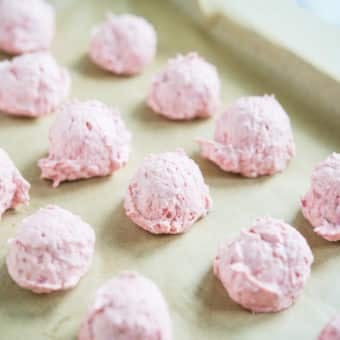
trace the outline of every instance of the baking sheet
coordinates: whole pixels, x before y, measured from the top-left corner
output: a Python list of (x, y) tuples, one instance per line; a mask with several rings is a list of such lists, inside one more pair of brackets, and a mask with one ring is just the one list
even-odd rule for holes
[(250, 6), (247, 0), (234, 1), (230, 0), (188, 0), (184, 2), (180, 0), (173, 0), (191, 18), (215, 39), (228, 48), (228, 53), (233, 52), (239, 60), (253, 69), (271, 84), (274, 91), (274, 85), (279, 85), (288, 94), (309, 106), (309, 110), (317, 112), (333, 122), (340, 116), (339, 96), (340, 90), (340, 59), (339, 30), (322, 22), (311, 14), (298, 7), (294, 0), (277, 0), (273, 3), (263, 0), (253, 0)]
[[(166, 121), (150, 112), (143, 103), (153, 74), (160, 69), (167, 59), (180, 52), (195, 50), (218, 67), (222, 82), (223, 104), (227, 105), (240, 96), (273, 92), (272, 84), (258, 77), (256, 72), (246, 67), (231, 53), (210, 39), (202, 30), (197, 28), (171, 4), (165, 1), (141, 0), (107, 0), (95, 1), (55, 0), (58, 11), (58, 33), (52, 50), (59, 62), (69, 67), (73, 80), (72, 96), (81, 99), (95, 98), (119, 108), (133, 136), (132, 154), (128, 165), (110, 178), (101, 178), (63, 184), (54, 190), (50, 183), (40, 179), (36, 161), (46, 154), (48, 129), (53, 119), (53, 115), (37, 120), (21, 119), (0, 115), (0, 146), (7, 150), (22, 173), (32, 184), (30, 206), (6, 214), (0, 224), (0, 339), (8, 340), (75, 339), (80, 322), (95, 291), (103, 282), (125, 269), (136, 270), (153, 279), (162, 290), (169, 304), (174, 326), (174, 340), (199, 339), (262, 339), (315, 339), (321, 327), (340, 308), (339, 269), (340, 252), (336, 243), (329, 243), (315, 236), (299, 211), (299, 198), (307, 189), (312, 166), (333, 151), (339, 151), (340, 139), (335, 121), (325, 121), (321, 113), (310, 112), (307, 103), (298, 102), (281, 87), (275, 87), (276, 96), (290, 114), (297, 146), (297, 156), (285, 172), (276, 176), (257, 179), (247, 179), (224, 173), (212, 164), (199, 158), (195, 137), (212, 137), (214, 119), (183, 123)], [(218, 281), (213, 277), (211, 266), (218, 244), (223, 240), (237, 234), (241, 228), (247, 227), (255, 217), (266, 214), (283, 219), (297, 227), (307, 239), (315, 256), (312, 274), (303, 295), (293, 307), (282, 313), (257, 315), (247, 312), (231, 301)], [(94, 227), (97, 237), (96, 252), (92, 268), (76, 288), (68, 292), (42, 296), (38, 296), (17, 287), (9, 278), (4, 262), (7, 249), (7, 239), (14, 235), (16, 225), (24, 216), (49, 203), (57, 204), (79, 215)], [(188, 233), (178, 236), (153, 236), (136, 227), (124, 215), (122, 201), (130, 177), (147, 153), (173, 150), (180, 146), (198, 162), (211, 190), (214, 206), (210, 214), (196, 224)], [(86, 54), (90, 29), (109, 10), (115, 12), (132, 12), (146, 17), (154, 24), (158, 33), (159, 43), (157, 60), (140, 76), (133, 78), (114, 77), (98, 69), (88, 61)]]

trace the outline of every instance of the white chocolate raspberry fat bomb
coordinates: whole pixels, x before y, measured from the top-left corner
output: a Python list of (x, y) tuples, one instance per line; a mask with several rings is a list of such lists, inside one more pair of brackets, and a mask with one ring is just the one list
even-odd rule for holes
[(311, 179), (311, 184), (309, 189), (301, 201), (301, 207), (303, 215), (310, 223), (314, 229), (315, 232), (328, 241), (340, 241), (340, 153), (332, 153), (329, 157), (322, 161), (314, 168)]
[(181, 55), (169, 60), (164, 69), (155, 76), (152, 82), (151, 89), (147, 98), (147, 104), (153, 111), (169, 119), (176, 120), (189, 120), (199, 117), (204, 118), (212, 115), (220, 108), (220, 81), (215, 66), (207, 62), (196, 53), (193, 52), (186, 55)]
[(57, 112), (55, 120), (50, 129), (49, 136), (49, 157), (39, 160), (38, 164), (41, 170), (41, 178), (53, 180), (53, 186), (56, 187), (62, 182), (88, 178), (98, 176), (106, 176), (113, 173), (122, 167), (127, 163), (129, 155), (129, 147), (131, 136), (130, 132), (126, 128), (124, 123), (118, 111), (98, 101), (94, 100), (86, 101), (82, 102), (75, 100), (64, 104)]
[(78, 216), (73, 214), (68, 211), (58, 207), (50, 205), (37, 211), (37, 212), (23, 220), (19, 226), (15, 237), (9, 241), (9, 250), (6, 261), (9, 274), (14, 281), (21, 287), (32, 291), (36, 293), (49, 293), (55, 291), (70, 289), (77, 285), (80, 279), (89, 269), (94, 251), (95, 237), (93, 229)]
[(90, 42), (89, 55), (92, 61), (100, 67), (113, 73), (119, 75), (134, 75), (141, 72), (154, 58), (156, 51), (157, 40), (156, 33), (152, 25), (145, 19), (141, 17), (129, 14), (119, 15), (108, 14), (106, 20), (94, 29)]
[(171, 321), (167, 305), (162, 294), (157, 286), (150, 280), (134, 272), (122, 272), (121, 274), (105, 283), (97, 292), (94, 301), (90, 307), (84, 320), (81, 325), (78, 340), (107, 340), (111, 339), (128, 340), (172, 340), (172, 330)]
[(340, 340), (340, 315), (338, 315), (335, 317), (328, 323), (326, 325), (322, 330), (318, 338), (318, 340)]
[(12, 54), (19, 54), (44, 50), (49, 48), (55, 33), (55, 13), (53, 7), (43, 0), (0, 0), (0, 50)]
[(309, 277), (313, 258), (312, 252), (305, 239), (296, 229), (281, 221), (273, 218), (257, 218), (250, 228), (242, 231), (240, 235), (232, 241), (222, 244), (214, 261), (214, 273), (220, 280), (232, 300), (249, 310), (256, 312), (278, 312), (291, 306), (301, 293)]
[(148, 231), (155, 234), (173, 234), (182, 233), (186, 231), (199, 219), (205, 216), (211, 207), (212, 203), (209, 192), (209, 188), (205, 183), (201, 171), (195, 162), (187, 156), (183, 150), (178, 150), (174, 152), (167, 152), (159, 154), (152, 154), (145, 158), (142, 164), (137, 171), (130, 182), (127, 191), (124, 204), (126, 215), (135, 223), (139, 226)]
[(70, 91), (71, 80), (67, 70), (57, 64), (53, 56), (46, 52), (39, 52), (22, 55), (14, 58), (10, 61), (7, 60), (0, 62), (0, 110), (9, 114), (20, 116), (37, 117), (45, 115), (57, 108), (68, 95)]
[(295, 145), (289, 118), (287, 114), (274, 96), (262, 96), (244, 97), (239, 99), (226, 109), (226, 111), (217, 119), (214, 140), (199, 139), (198, 142), (200, 146), (202, 156), (216, 164), (223, 170), (228, 172), (237, 173), (247, 177), (256, 177), (264, 175), (271, 175), (282, 171), (286, 168), (288, 163), (295, 154)]
[(30, 185), (22, 176), (11, 160), (8, 155), (4, 150), (0, 148), (0, 218), (6, 210), (14, 208), (21, 204), (27, 205), (29, 201), (29, 193)]

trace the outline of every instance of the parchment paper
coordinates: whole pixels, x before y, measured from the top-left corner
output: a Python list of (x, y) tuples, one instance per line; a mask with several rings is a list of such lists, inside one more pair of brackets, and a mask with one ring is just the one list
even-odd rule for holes
[[(252, 180), (224, 173), (212, 164), (198, 157), (198, 148), (193, 140), (197, 137), (210, 137), (213, 133), (214, 119), (183, 123), (166, 121), (145, 108), (144, 101), (153, 74), (162, 67), (166, 60), (179, 52), (197, 51), (209, 61), (217, 65), (223, 85), (223, 105), (227, 105), (240, 96), (273, 92), (272, 86), (258, 76), (252, 69), (244, 67), (233, 54), (214, 42), (201, 30), (192, 25), (174, 6), (165, 1), (139, 0), (124, 1), (120, 0), (83, 1), (59, 0), (54, 2), (58, 9), (58, 31), (53, 50), (59, 62), (69, 67), (73, 80), (72, 96), (81, 99), (95, 98), (119, 108), (134, 137), (131, 158), (127, 166), (112, 177), (87, 180), (63, 184), (57, 189), (53, 189), (50, 183), (40, 179), (36, 161), (46, 154), (48, 129), (53, 119), (53, 114), (37, 120), (21, 119), (0, 115), (0, 146), (7, 150), (19, 169), (32, 185), (30, 206), (6, 214), (0, 224), (0, 339), (9, 340), (75, 339), (80, 322), (95, 291), (103, 282), (125, 269), (137, 270), (155, 281), (163, 292), (169, 304), (174, 326), (174, 340), (203, 339), (218, 340), (225, 339), (266, 340), (315, 339), (322, 326), (340, 307), (339, 269), (340, 253), (338, 244), (324, 241), (313, 233), (299, 211), (299, 198), (307, 189), (312, 166), (333, 151), (339, 151), (340, 142), (336, 122), (326, 121), (320, 113), (312, 114), (305, 103), (296, 101), (283, 90), (275, 90), (276, 96), (291, 116), (297, 147), (297, 156), (286, 171), (279, 175)], [(302, 296), (293, 307), (282, 313), (254, 315), (242, 309), (230, 300), (220, 284), (214, 277), (211, 270), (212, 260), (220, 242), (237, 234), (241, 228), (247, 227), (255, 217), (266, 214), (286, 220), (303, 233), (313, 250), (315, 257), (312, 275)], [(92, 268), (76, 288), (68, 292), (39, 296), (19, 288), (9, 278), (4, 262), (7, 249), (7, 239), (15, 234), (15, 225), (25, 216), (49, 203), (57, 204), (79, 215), (94, 227), (97, 237), (96, 252)], [(188, 233), (178, 236), (153, 236), (141, 230), (126, 218), (122, 206), (122, 200), (130, 178), (147, 153), (173, 150), (180, 146), (199, 163), (209, 187), (215, 204), (210, 214), (196, 224)], [(90, 29), (109, 10), (116, 12), (132, 12), (145, 16), (154, 24), (158, 32), (159, 44), (157, 60), (140, 76), (132, 78), (119, 78), (103, 72), (90, 63), (86, 55)]]

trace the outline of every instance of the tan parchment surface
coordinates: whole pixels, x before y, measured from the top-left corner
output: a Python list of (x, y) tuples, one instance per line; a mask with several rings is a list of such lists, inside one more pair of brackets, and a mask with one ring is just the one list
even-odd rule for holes
[[(227, 105), (240, 96), (273, 92), (273, 88), (211, 39), (202, 31), (193, 26), (178, 10), (165, 1), (139, 0), (124, 1), (120, 0), (83, 1), (59, 0), (54, 2), (58, 9), (58, 33), (52, 49), (59, 62), (69, 67), (73, 80), (72, 96), (81, 99), (95, 98), (119, 108), (134, 137), (131, 158), (127, 166), (112, 177), (63, 184), (57, 189), (52, 189), (51, 184), (40, 179), (36, 161), (46, 153), (48, 129), (53, 119), (53, 114), (38, 120), (19, 119), (0, 114), (0, 146), (6, 149), (22, 173), (32, 184), (30, 206), (6, 214), (0, 224), (0, 339), (11, 340), (75, 339), (79, 324), (95, 291), (103, 282), (125, 269), (134, 269), (153, 279), (160, 287), (169, 303), (174, 325), (174, 340), (214, 340), (231, 339), (258, 340), (314, 339), (325, 321), (340, 308), (340, 245), (326, 242), (315, 236), (299, 211), (299, 198), (307, 188), (312, 166), (332, 151), (340, 151), (339, 122), (325, 120), (321, 112), (312, 114), (304, 103), (297, 102), (283, 91), (276, 91), (276, 96), (290, 114), (297, 144), (297, 156), (285, 172), (276, 176), (254, 180), (226, 174), (213, 165), (199, 157), (194, 139), (199, 136), (208, 137), (213, 135), (214, 119), (183, 123), (169, 122), (151, 113), (143, 104), (153, 73), (160, 69), (167, 59), (179, 52), (197, 51), (208, 60), (217, 65), (223, 84), (223, 105)], [(255, 315), (241, 309), (230, 300), (210, 270), (219, 241), (232, 237), (243, 227), (247, 227), (254, 217), (265, 214), (284, 219), (295, 226), (304, 234), (312, 248), (315, 256), (312, 275), (303, 295), (293, 307), (279, 314)], [(78, 214), (95, 228), (97, 237), (96, 252), (92, 268), (77, 287), (70, 292), (41, 296), (34, 295), (17, 287), (9, 278), (4, 262), (7, 249), (7, 239), (14, 235), (16, 225), (24, 216), (49, 203), (57, 204)], [(211, 213), (192, 228), (187, 234), (179, 236), (152, 236), (133, 225), (124, 215), (122, 201), (129, 179), (144, 156), (151, 152), (173, 150), (180, 146), (199, 163), (210, 189), (215, 204)], [(158, 33), (159, 45), (157, 60), (140, 76), (133, 78), (118, 78), (101, 71), (89, 62), (86, 55), (90, 29), (109, 10), (116, 12), (133, 12), (144, 16), (154, 23)]]

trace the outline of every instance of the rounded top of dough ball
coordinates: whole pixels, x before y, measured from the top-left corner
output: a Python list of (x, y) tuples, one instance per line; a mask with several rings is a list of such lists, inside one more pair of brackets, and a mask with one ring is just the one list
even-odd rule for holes
[(53, 180), (53, 185), (58, 186), (63, 181), (109, 175), (122, 167), (127, 163), (129, 155), (129, 147), (131, 136), (130, 132), (126, 128), (124, 123), (118, 111), (96, 100), (91, 100), (82, 102), (75, 100), (63, 105), (58, 111), (49, 133), (49, 156), (40, 160), (39, 165), (42, 171), (42, 177)]
[(274, 96), (262, 96), (244, 97), (239, 99), (227, 108), (223, 114), (219, 117), (216, 124), (214, 141), (204, 140), (199, 140), (202, 156), (217, 164), (222, 169), (229, 172), (239, 173), (247, 177), (255, 177), (265, 175), (270, 175), (284, 170), (290, 160), (295, 154), (295, 145), (289, 118), (287, 114)]
[(200, 117), (208, 117), (214, 114), (220, 108), (220, 81), (215, 66), (207, 62), (196, 53), (190, 53), (186, 55), (181, 55), (169, 60), (165, 68), (154, 77), (149, 95), (148, 94), (147, 102), (151, 109), (156, 112), (169, 119), (178, 120), (188, 120)]
[(28, 204), (29, 200), (29, 193), (30, 185), (22, 176), (8, 155), (4, 150), (0, 148), (0, 220), (2, 215), (6, 210), (14, 208), (21, 204)]
[(0, 0), (0, 50), (12, 54), (19, 54), (48, 49), (55, 34), (55, 13), (53, 7), (44, 0)]
[(318, 340), (339, 340), (340, 338), (340, 315), (335, 316), (330, 322), (326, 324), (324, 328), (322, 330), (318, 338)]
[(305, 217), (311, 224), (314, 228), (315, 232), (324, 238), (330, 241), (336, 241), (340, 240), (340, 157), (340, 153), (333, 153), (328, 157), (319, 163), (314, 169), (312, 175), (310, 188), (309, 189), (301, 201), (302, 211)]
[(110, 280), (106, 283), (97, 291), (94, 301), (90, 307), (80, 329), (78, 340), (104, 340), (109, 339), (132, 340), (172, 340), (172, 332), (171, 321), (167, 305), (158, 287), (150, 280), (134, 272), (123, 272), (115, 278)]
[(95, 235), (93, 229), (78, 216), (66, 210), (50, 204), (49, 206), (42, 208), (22, 221), (17, 230), (15, 237), (9, 241), (9, 250), (6, 261), (9, 274), (16, 283), (23, 288), (31, 290), (36, 293), (45, 293), (72, 288), (78, 283), (80, 279), (88, 270), (92, 261), (95, 241)]
[(304, 237), (294, 228), (280, 220), (266, 217), (257, 218), (250, 228), (241, 231), (240, 235), (230, 242), (225, 242), (220, 248), (214, 262), (214, 271), (233, 300), (245, 308), (255, 312), (276, 312), (289, 307), (301, 293), (309, 276), (313, 259), (312, 252)]
[(175, 152), (167, 152), (159, 154), (152, 154), (145, 158), (130, 182), (126, 196), (124, 205), (127, 216), (135, 223), (144, 229), (152, 233), (167, 233), (174, 234), (184, 232), (190, 228), (197, 220), (206, 215), (212, 204), (208, 188), (204, 181), (202, 174), (196, 163), (192, 160), (180, 149)]
[(33, 117), (37, 117), (45, 115), (57, 108), (68, 95), (70, 91), (71, 80), (67, 70), (63, 67), (59, 66), (53, 56), (46, 52), (39, 52), (35, 53), (31, 53), (16, 57), (9, 61), (7, 60), (0, 62), (0, 110), (13, 115)]
[(141, 17), (129, 14), (118, 15), (108, 14), (106, 20), (95, 28), (92, 35), (90, 43), (89, 55), (92, 61), (100, 67), (113, 73), (120, 75), (133, 75), (141, 72), (154, 58), (156, 51), (157, 40), (156, 33), (152, 25), (145, 19)]

